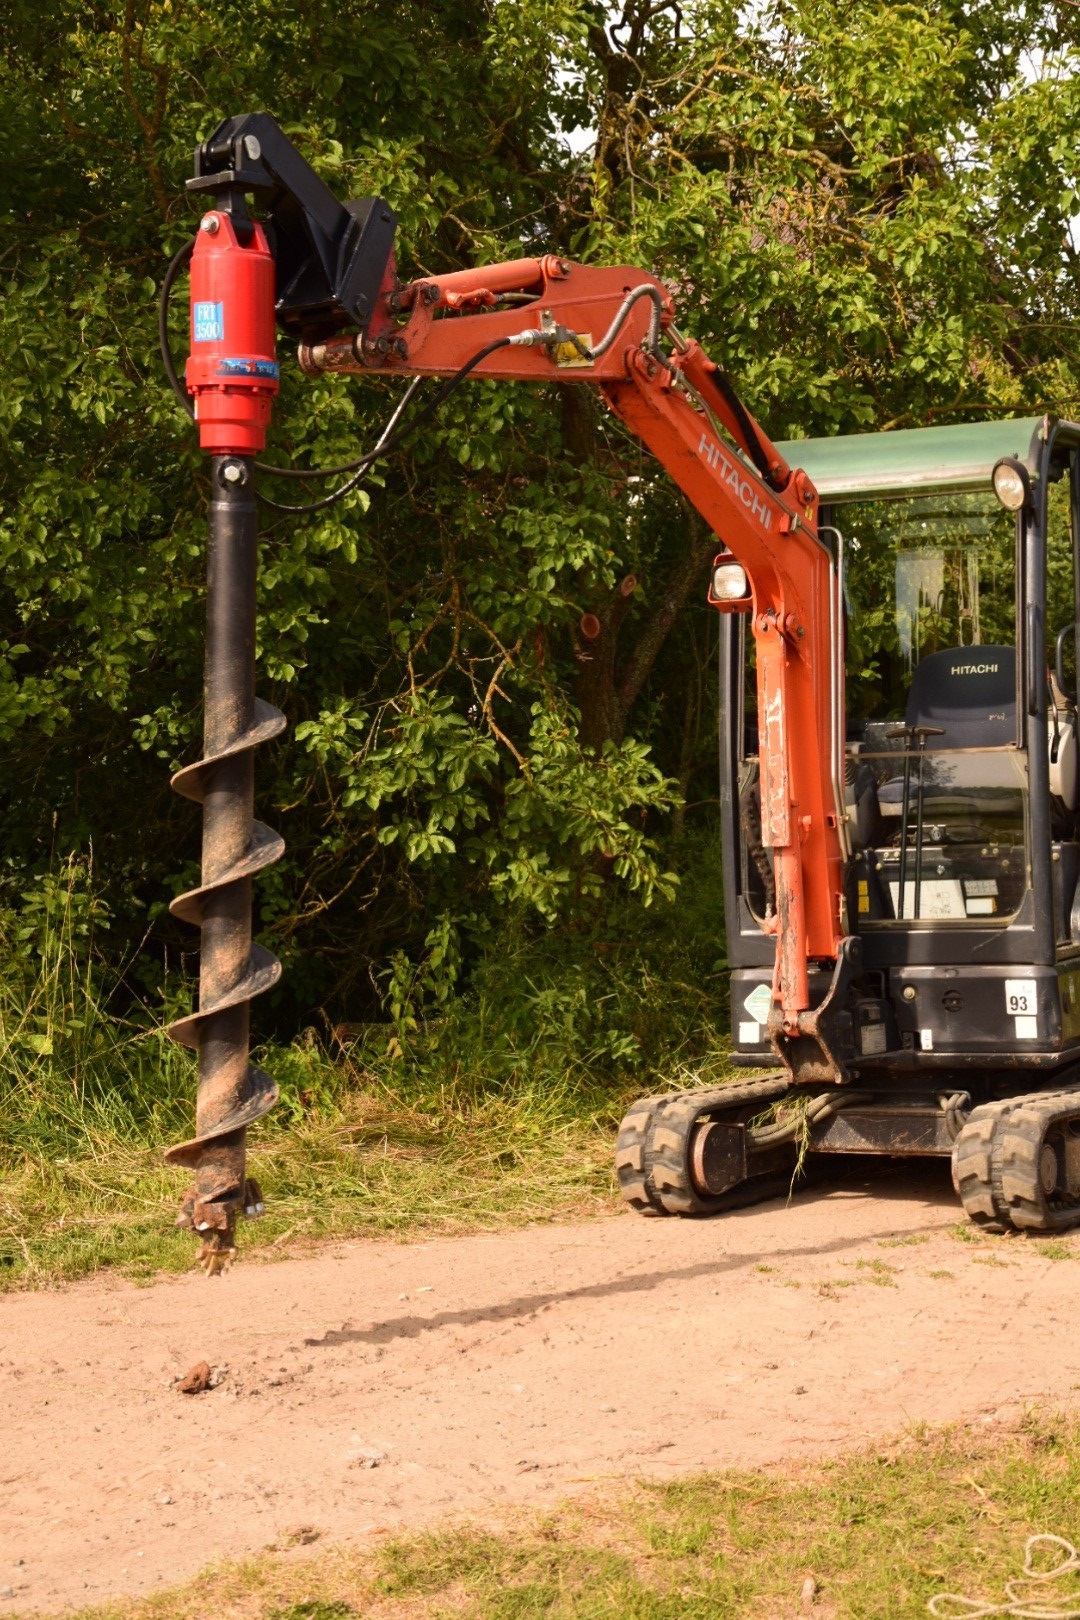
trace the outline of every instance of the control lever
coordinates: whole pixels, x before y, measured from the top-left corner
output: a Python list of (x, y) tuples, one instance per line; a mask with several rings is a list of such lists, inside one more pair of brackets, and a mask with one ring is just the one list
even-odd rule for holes
[(905, 744), (901, 823), (901, 834), (897, 913), (898, 920), (905, 917), (908, 829), (910, 817), (910, 807), (912, 744), (917, 743), (918, 770), (916, 792), (915, 887), (913, 917), (916, 921), (920, 917), (922, 872), (921, 865), (924, 811), (924, 761), (926, 742), (929, 737), (945, 735), (944, 728), (927, 724), (909, 726), (903, 722), (886, 727), (885, 736), (891, 739), (903, 738)]

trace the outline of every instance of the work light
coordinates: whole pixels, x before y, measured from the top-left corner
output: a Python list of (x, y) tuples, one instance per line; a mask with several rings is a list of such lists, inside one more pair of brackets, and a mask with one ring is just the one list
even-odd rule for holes
[(749, 593), (747, 577), (744, 569), (740, 564), (733, 562), (725, 562), (714, 567), (712, 579), (712, 595), (714, 600), (723, 602), (743, 600)]
[(1004, 457), (995, 464), (992, 473), (992, 485), (1000, 504), (1009, 511), (1020, 511), (1028, 502), (1031, 492), (1030, 480), (1026, 467), (1013, 457)]

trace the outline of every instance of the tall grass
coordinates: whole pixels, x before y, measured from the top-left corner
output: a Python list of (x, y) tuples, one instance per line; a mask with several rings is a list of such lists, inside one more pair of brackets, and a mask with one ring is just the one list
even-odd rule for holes
[(61, 1156), (84, 1150), (97, 1140), (135, 1145), (178, 1123), (187, 1082), (185, 1056), (165, 1037), (157, 1013), (130, 993), (122, 966), (110, 965), (100, 943), (109, 921), (93, 891), (92, 863), (72, 858), (51, 873), (25, 898), (21, 911), (0, 914), (0, 1163), (16, 1155)]
[[(538, 933), (510, 923), (473, 946), (469, 971), (448, 992), (433, 988), (430, 964), (398, 965), (387, 1020), (331, 1033), (314, 1022), (294, 1044), (258, 1054), (281, 1085), (282, 1103), (249, 1137), (253, 1166), (268, 1196), (270, 1215), (243, 1233), (247, 1250), (360, 1231), (454, 1230), (614, 1207), (610, 1138), (629, 1097), (702, 1063), (724, 1070), (723, 989), (711, 901), (649, 912), (611, 908), (593, 925)], [(192, 1057), (164, 1036), (160, 1002), (139, 997), (135, 974), (116, 962), (88, 862), (72, 860), (57, 868), (14, 912), (0, 913), (0, 1287), (74, 1276), (105, 1265), (141, 1272), (190, 1264), (191, 1242), (170, 1223), (187, 1178), (162, 1163), (164, 1146), (189, 1134), (195, 1085)]]

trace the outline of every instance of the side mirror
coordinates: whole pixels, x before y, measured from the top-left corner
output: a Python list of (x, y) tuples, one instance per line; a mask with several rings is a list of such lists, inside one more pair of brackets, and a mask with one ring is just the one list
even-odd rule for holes
[(1072, 682), (1067, 681), (1064, 665), (1065, 647), (1067, 640), (1071, 637), (1075, 640), (1077, 628), (1075, 621), (1064, 626), (1057, 635), (1055, 649), (1055, 673), (1057, 685), (1061, 693), (1074, 703), (1077, 699), (1075, 678)]

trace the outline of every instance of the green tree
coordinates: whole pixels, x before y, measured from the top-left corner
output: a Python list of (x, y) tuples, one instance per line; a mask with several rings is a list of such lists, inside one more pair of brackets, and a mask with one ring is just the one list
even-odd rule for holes
[[(681, 323), (730, 369), (749, 404), (776, 437), (967, 419), (974, 413), (1069, 407), (1077, 392), (1078, 38), (1080, 12), (1033, 3), (921, 6), (803, 0), (747, 9), (710, 0), (627, 0), (620, 13), (580, 0), (192, 4), (190, 0), (59, 0), (48, 12), (9, 0), (2, 10), (3, 259), (0, 487), (0, 849), (9, 902), (17, 905), (58, 855), (94, 844), (119, 957), (152, 930), (139, 961), (149, 977), (193, 945), (161, 913), (196, 856), (195, 818), (167, 792), (167, 769), (197, 748), (205, 478), (189, 430), (159, 373), (153, 327), (162, 264), (193, 227), (183, 188), (193, 146), (225, 113), (270, 109), (340, 196), (382, 192), (398, 211), (401, 270), (424, 274), (546, 246), (579, 259), (649, 265), (672, 284)], [(644, 899), (673, 892), (660, 842), (679, 799), (711, 801), (710, 621), (701, 592), (713, 545), (660, 470), (581, 390), (480, 385), (457, 394), (428, 430), (343, 504), (313, 519), (267, 523), (260, 584), (262, 686), (295, 722), (292, 734), (259, 762), (260, 802), (287, 835), (289, 858), (260, 884), (263, 926), (290, 966), (285, 1024), (315, 1002), (357, 1016), (395, 952), (437, 961), (431, 985), (445, 984), (502, 916), (596, 919), (627, 884)], [(307, 466), (345, 459), (373, 440), (394, 396), (388, 385), (306, 381), (287, 366), (272, 453)]]

